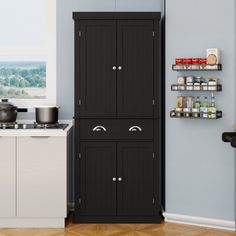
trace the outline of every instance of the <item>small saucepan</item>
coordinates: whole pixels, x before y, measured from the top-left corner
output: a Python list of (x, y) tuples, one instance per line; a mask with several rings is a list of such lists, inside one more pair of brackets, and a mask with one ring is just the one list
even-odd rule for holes
[(60, 108), (59, 106), (35, 106), (36, 123), (37, 122), (39, 124), (54, 124), (58, 122), (58, 112)]

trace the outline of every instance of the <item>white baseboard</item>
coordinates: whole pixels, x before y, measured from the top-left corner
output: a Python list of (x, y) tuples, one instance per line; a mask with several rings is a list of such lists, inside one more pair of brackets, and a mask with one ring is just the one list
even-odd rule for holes
[(222, 220), (207, 218), (190, 216), (175, 214), (167, 213), (163, 213), (166, 222), (178, 223), (183, 224), (193, 225), (207, 227), (212, 228), (216, 228), (221, 229), (234, 231), (236, 230), (236, 226), (235, 221), (230, 221)]
[(19, 218), (15, 217), (17, 218), (0, 218), (0, 228), (64, 228), (65, 226), (65, 219), (63, 218)]

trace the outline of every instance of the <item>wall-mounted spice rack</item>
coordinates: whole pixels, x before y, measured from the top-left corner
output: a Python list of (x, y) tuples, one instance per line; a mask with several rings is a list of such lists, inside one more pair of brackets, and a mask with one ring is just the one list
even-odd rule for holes
[(173, 118), (179, 118), (196, 119), (204, 119), (213, 120), (217, 119), (222, 118), (222, 111), (216, 111), (216, 113), (208, 112), (203, 112), (205, 113), (199, 112), (181, 112), (173, 110), (170, 113), (170, 117)]
[(175, 71), (222, 71), (222, 64), (208, 65), (210, 64), (194, 65), (185, 65), (179, 64), (175, 64), (173, 65), (172, 66), (172, 70)]
[(213, 92), (218, 92), (222, 91), (222, 86), (221, 84), (213, 85), (201, 85), (193, 86), (195, 85), (190, 85), (182, 84), (184, 85), (176, 84), (172, 84), (171, 87), (171, 91), (193, 91), (200, 92), (198, 91)]
[[(222, 91), (222, 85), (218, 83), (218, 78), (207, 78), (188, 76), (178, 76), (178, 84), (171, 84), (171, 91), (194, 92), (212, 92), (211, 100), (211, 104), (209, 105), (207, 96), (205, 97), (203, 105), (199, 104), (199, 96), (197, 96), (197, 100), (193, 106), (192, 96), (178, 96), (178, 104), (176, 108), (170, 111), (170, 118), (179, 118), (202, 119), (217, 119), (222, 118), (222, 111), (217, 111), (215, 105), (215, 100), (213, 92), (218, 92)], [(210, 64), (212, 57), (211, 59), (207, 52), (207, 58), (176, 58), (175, 61), (177, 63), (172, 65), (172, 70), (175, 71), (185, 72), (198, 71), (222, 71), (222, 64), (219, 63), (218, 56), (218, 50), (214, 48), (215, 54), (215, 64)]]

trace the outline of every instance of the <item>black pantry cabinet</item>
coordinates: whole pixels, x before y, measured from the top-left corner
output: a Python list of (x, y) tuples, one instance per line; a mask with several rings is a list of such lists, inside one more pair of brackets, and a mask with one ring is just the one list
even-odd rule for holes
[(111, 222), (134, 223), (160, 222), (162, 218), (162, 210), (164, 203), (163, 182), (163, 161), (162, 148), (163, 144), (162, 127), (163, 82), (161, 76), (161, 54), (160, 13), (82, 13), (76, 12), (72, 14), (75, 22), (75, 149), (76, 156), (75, 165), (75, 205), (74, 222), (81, 223), (107, 223)]

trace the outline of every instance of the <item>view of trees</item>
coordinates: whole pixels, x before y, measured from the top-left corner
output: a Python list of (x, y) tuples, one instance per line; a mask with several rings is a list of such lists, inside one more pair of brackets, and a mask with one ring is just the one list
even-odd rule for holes
[(17, 98), (45, 98), (46, 94), (46, 62), (0, 62), (0, 97)]

